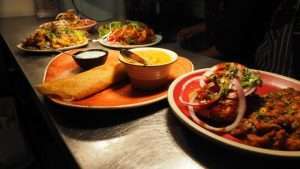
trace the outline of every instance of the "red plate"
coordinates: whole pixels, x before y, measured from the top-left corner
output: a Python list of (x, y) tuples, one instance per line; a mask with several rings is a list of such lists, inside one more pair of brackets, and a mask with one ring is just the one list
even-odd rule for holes
[[(175, 114), (183, 123), (192, 129), (199, 134), (211, 138), (219, 143), (230, 146), (236, 148), (253, 152), (266, 155), (285, 157), (300, 157), (300, 151), (288, 151), (274, 150), (262, 148), (255, 147), (239, 143), (235, 141), (223, 137), (205, 129), (201, 127), (192, 121), (189, 117), (189, 113), (186, 107), (179, 100), (179, 98), (183, 84), (188, 80), (194, 77), (199, 76), (204, 73), (208, 69), (202, 69), (189, 73), (173, 81), (168, 91), (168, 99), (169, 103)], [(289, 87), (295, 88), (296, 90), (300, 90), (300, 81), (290, 78), (276, 74), (264, 71), (259, 71), (260, 74), (263, 81), (263, 85), (257, 89), (256, 93), (260, 95), (273, 91)], [(193, 82), (192, 84), (186, 89), (193, 88)]]

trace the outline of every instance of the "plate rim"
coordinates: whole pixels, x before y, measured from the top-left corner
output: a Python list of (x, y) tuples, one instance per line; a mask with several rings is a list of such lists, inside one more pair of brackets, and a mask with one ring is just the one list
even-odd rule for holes
[(44, 49), (40, 50), (36, 49), (32, 49), (24, 48), (22, 43), (17, 44), (16, 47), (21, 50), (27, 52), (43, 53), (57, 52), (62, 51), (69, 50), (82, 47), (88, 45), (89, 41), (88, 38), (87, 40), (80, 44), (78, 44), (62, 48), (54, 49)]
[[(223, 137), (216, 134), (208, 130), (203, 128), (195, 123), (185, 115), (184, 114), (175, 103), (173, 94), (174, 89), (179, 82), (183, 79), (194, 74), (202, 72), (207, 70), (210, 68), (205, 68), (203, 69), (199, 69), (192, 72), (190, 72), (181, 76), (173, 81), (170, 86), (168, 92), (168, 102), (170, 106), (173, 111), (172, 111), (180, 120), (183, 123), (188, 127), (198, 134), (203, 136), (216, 142), (219, 143), (223, 144), (223, 146), (230, 146), (231, 148), (235, 148), (239, 150), (249, 151), (249, 152), (278, 157), (286, 157), (293, 158), (300, 157), (300, 151), (291, 151), (275, 150), (264, 148), (256, 147), (236, 142)], [(253, 70), (258, 71), (264, 73), (264, 74), (282, 78), (282, 79), (294, 82), (299, 84), (300, 86), (300, 81), (299, 81), (295, 79), (274, 73), (269, 72), (261, 70), (254, 69), (250, 69)]]
[(162, 39), (163, 38), (162, 35), (158, 34), (155, 34), (155, 41), (151, 42), (151, 43), (136, 45), (128, 45), (114, 44), (110, 44), (105, 41), (105, 39), (101, 38), (100, 38), (96, 40), (94, 40), (98, 42), (102, 45), (107, 47), (116, 48), (125, 48), (129, 49), (131, 48), (146, 47), (153, 46), (159, 43)]
[[(92, 106), (82, 105), (72, 104), (71, 102), (67, 102), (48, 96), (44, 96), (46, 97), (53, 102), (58, 104), (61, 105), (73, 108), (85, 109), (98, 110), (105, 110), (103, 109), (109, 110), (126, 109), (139, 107), (148, 105), (165, 99), (168, 97), (168, 88), (162, 92), (166, 93), (162, 95), (155, 98), (137, 103), (123, 105), (111, 106)], [(43, 73), (42, 83), (44, 83), (46, 79), (46, 77), (47, 71), (51, 63), (58, 57), (60, 57), (60, 55), (64, 55), (64, 53), (60, 53), (52, 58), (51, 59), (46, 66)], [(194, 65), (190, 59), (186, 58), (191, 67), (191, 72), (195, 71), (194, 70)]]

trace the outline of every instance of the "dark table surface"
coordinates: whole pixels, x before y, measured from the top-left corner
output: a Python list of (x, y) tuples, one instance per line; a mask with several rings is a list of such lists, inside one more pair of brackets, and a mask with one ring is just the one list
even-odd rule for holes
[[(190, 168), (188, 169), (206, 168), (300, 168), (296, 163), (297, 159), (286, 159), (263, 156), (258, 155), (233, 149), (217, 143), (193, 132), (182, 123), (175, 117), (166, 100), (150, 105), (131, 109), (115, 110), (87, 110), (67, 108), (50, 103), (41, 96), (33, 87), (41, 82), (44, 70), (49, 61), (56, 54), (36, 53), (25, 53), (18, 50), (15, 46), (28, 35), (41, 23), (46, 21), (34, 18), (36, 17), (18, 17), (16, 18), (8, 18), (0, 20), (0, 32), (12, 55), (14, 61), (29, 84), (29, 90), (32, 90), (32, 96), (39, 106), (41, 111), (42, 117), (46, 119), (51, 136), (62, 143), (67, 152), (66, 154), (72, 158), (74, 163), (81, 168), (86, 169), (105, 168), (134, 169), (151, 169), (155, 168), (159, 169)], [(172, 49), (182, 56), (188, 57), (195, 64), (195, 69), (205, 68), (213, 65), (221, 61), (203, 56), (195, 52), (188, 51), (180, 48), (178, 44), (174, 42), (163, 42), (157, 46)], [(92, 46), (100, 46), (96, 42), (89, 45)]]

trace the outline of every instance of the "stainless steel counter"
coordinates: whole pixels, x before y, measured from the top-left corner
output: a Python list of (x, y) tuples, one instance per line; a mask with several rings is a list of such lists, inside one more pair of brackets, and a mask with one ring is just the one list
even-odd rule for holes
[[(40, 112), (46, 120), (46, 125), (50, 128), (52, 137), (62, 143), (67, 152), (65, 156), (70, 156), (79, 167), (85, 169), (169, 169), (174, 169), (223, 168), (298, 168), (295, 160), (279, 159), (275, 159), (268, 157), (259, 156), (246, 152), (242, 152), (226, 147), (204, 137), (196, 134), (184, 125), (175, 117), (166, 100), (147, 106), (132, 109), (114, 110), (91, 110), (73, 109), (60, 106), (51, 103), (44, 99), (34, 88), (35, 85), (41, 82), (43, 73), (46, 66), (49, 61), (55, 54), (42, 54), (25, 53), (17, 50), (15, 46), (26, 36), (35, 29), (37, 25), (46, 20), (38, 20), (34, 17), (19, 17), (19, 18), (0, 19), (0, 32), (12, 55), (11, 58), (16, 64), (25, 78), (28, 82), (30, 90), (32, 90), (34, 99), (39, 107)], [(158, 46), (171, 49), (180, 55), (187, 57), (193, 61), (196, 69), (208, 67), (221, 61), (203, 56), (197, 53), (188, 51), (181, 49), (176, 42), (169, 43), (163, 42)], [(97, 46), (100, 44), (89, 44), (92, 46)]]

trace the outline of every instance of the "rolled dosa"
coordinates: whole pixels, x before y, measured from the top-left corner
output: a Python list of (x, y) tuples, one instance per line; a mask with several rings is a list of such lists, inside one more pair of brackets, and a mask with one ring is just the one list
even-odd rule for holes
[(78, 100), (89, 96), (97, 93), (103, 90), (113, 84), (125, 78), (126, 76), (126, 72), (123, 64), (119, 62), (115, 61), (116, 62), (109, 62), (102, 66), (96, 67), (92, 69), (78, 74), (73, 76), (48, 82), (42, 84), (37, 86), (38, 91), (43, 94), (51, 96), (58, 97), (63, 100), (68, 101)]

